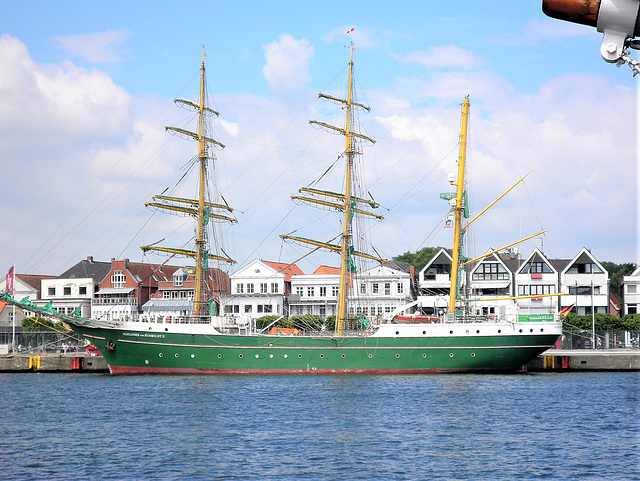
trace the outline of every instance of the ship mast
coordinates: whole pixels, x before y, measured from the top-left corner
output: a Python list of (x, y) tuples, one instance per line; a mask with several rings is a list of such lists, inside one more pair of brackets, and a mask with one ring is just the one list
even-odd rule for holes
[(462, 218), (467, 216), (465, 212), (467, 205), (466, 197), (464, 193), (464, 183), (468, 121), (469, 105), (470, 105), (468, 95), (462, 103), (462, 109), (460, 143), (458, 165), (458, 173), (456, 181), (451, 183), (457, 187), (455, 199), (455, 203), (453, 207), (455, 217), (454, 224), (454, 239), (452, 256), (451, 277), (448, 312), (454, 314), (456, 300), (458, 296), (458, 291), (460, 268), (461, 250), (462, 252), (464, 231), (462, 228)]
[(280, 234), (282, 238), (322, 248), (339, 253), (341, 257), (340, 272), (340, 280), (335, 329), (335, 333), (338, 337), (343, 334), (344, 328), (348, 315), (348, 293), (352, 283), (352, 277), (356, 270), (353, 256), (368, 258), (382, 263), (386, 260), (370, 254), (356, 251), (353, 244), (352, 220), (355, 214), (368, 216), (381, 220), (384, 216), (357, 208), (358, 205), (376, 208), (380, 205), (376, 202), (358, 197), (354, 193), (353, 179), (354, 173), (354, 158), (359, 153), (356, 143), (357, 139), (375, 143), (373, 139), (354, 131), (355, 109), (360, 108), (368, 112), (370, 108), (354, 101), (354, 78), (353, 73), (354, 63), (353, 58), (354, 46), (352, 42), (350, 50), (349, 75), (346, 100), (321, 93), (317, 94), (321, 98), (343, 104), (346, 111), (345, 129), (339, 128), (322, 122), (310, 120), (309, 122), (331, 131), (336, 131), (345, 136), (345, 148), (346, 170), (344, 194), (301, 187), (300, 192), (317, 197), (291, 196), (295, 199), (330, 208), (343, 212), (343, 224), (341, 236), (341, 241), (339, 245), (298, 237)]
[(190, 199), (162, 195), (154, 196), (154, 200), (161, 200), (161, 203), (148, 203), (144, 205), (174, 212), (192, 215), (197, 218), (197, 231), (195, 241), (195, 250), (191, 250), (151, 246), (140, 246), (145, 252), (151, 250), (195, 258), (195, 284), (193, 304), (193, 315), (197, 318), (206, 318), (210, 313), (207, 290), (208, 263), (210, 259), (232, 263), (236, 262), (225, 256), (215, 255), (208, 252), (207, 247), (207, 226), (210, 219), (222, 220), (235, 223), (236, 219), (228, 216), (215, 213), (213, 209), (233, 211), (229, 206), (208, 202), (206, 196), (206, 184), (208, 165), (208, 159), (215, 160), (215, 156), (209, 154), (209, 143), (224, 149), (224, 144), (206, 136), (206, 115), (218, 116), (218, 112), (206, 107), (206, 98), (205, 53), (203, 49), (200, 82), (200, 92), (198, 105), (183, 99), (175, 99), (175, 103), (190, 108), (198, 113), (198, 128), (197, 133), (174, 127), (166, 126), (165, 129), (198, 141), (199, 184), (198, 189), (198, 199)]

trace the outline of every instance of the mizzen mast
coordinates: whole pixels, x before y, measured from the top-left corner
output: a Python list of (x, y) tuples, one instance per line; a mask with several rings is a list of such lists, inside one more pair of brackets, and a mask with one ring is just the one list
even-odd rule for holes
[(152, 246), (140, 246), (145, 252), (150, 250), (195, 258), (195, 284), (193, 304), (193, 317), (205, 318), (209, 315), (207, 288), (208, 263), (211, 259), (235, 264), (235, 261), (225, 256), (209, 253), (207, 246), (207, 226), (211, 218), (231, 222), (238, 222), (234, 218), (214, 212), (215, 209), (233, 212), (231, 207), (207, 201), (206, 183), (209, 159), (215, 160), (215, 156), (209, 154), (209, 144), (222, 148), (226, 147), (221, 143), (207, 136), (205, 120), (207, 116), (218, 116), (218, 112), (206, 107), (205, 54), (203, 49), (200, 82), (200, 92), (198, 104), (183, 99), (175, 99), (175, 103), (191, 109), (198, 113), (198, 133), (167, 125), (165, 129), (188, 138), (198, 141), (199, 182), (197, 199), (158, 195), (153, 198), (162, 202), (146, 203), (147, 206), (190, 215), (197, 218), (197, 231), (195, 241), (195, 250), (191, 250)]
[(466, 151), (469, 107), (469, 99), (467, 95), (462, 104), (462, 109), (460, 143), (458, 163), (458, 173), (456, 181), (451, 183), (457, 187), (455, 198), (451, 200), (452, 208), (455, 217), (454, 224), (454, 238), (452, 255), (451, 278), (448, 312), (455, 313), (455, 305), (459, 290), (460, 261), (463, 244), (464, 229), (462, 229), (462, 217), (468, 217), (467, 211), (467, 201), (465, 193), (465, 181), (464, 177), (465, 173)]

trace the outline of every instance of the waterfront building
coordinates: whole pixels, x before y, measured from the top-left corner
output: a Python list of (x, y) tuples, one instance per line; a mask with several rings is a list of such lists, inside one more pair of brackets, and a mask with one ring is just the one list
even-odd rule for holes
[(79, 262), (55, 278), (49, 278), (41, 280), (41, 295), (39, 305), (44, 305), (51, 302), (53, 309), (62, 314), (70, 315), (78, 308), (80, 317), (91, 318), (92, 299), (98, 287), (110, 270), (111, 266), (110, 262), (95, 261), (91, 255)]
[(636, 314), (640, 313), (640, 265), (629, 275), (623, 277), (623, 310), (622, 315), (632, 314)]
[(324, 319), (329, 316), (335, 316), (337, 307), (338, 297), (338, 288), (340, 280), (340, 268), (327, 266), (321, 265), (311, 274), (292, 275), (291, 282), (291, 291), (287, 299), (290, 315), (303, 315), (307, 314), (316, 315)]
[(287, 316), (285, 299), (291, 292), (292, 276), (304, 274), (295, 264), (269, 261), (256, 259), (229, 276), (230, 280), (230, 294), (223, 299), (223, 314), (243, 314), (252, 318), (258, 318), (266, 315)]
[(587, 315), (593, 313), (608, 313), (609, 309), (609, 275), (605, 268), (598, 262), (588, 249), (584, 248), (560, 271), (559, 280), (562, 292), (569, 294), (559, 298), (559, 309), (576, 304), (572, 312), (580, 315)]

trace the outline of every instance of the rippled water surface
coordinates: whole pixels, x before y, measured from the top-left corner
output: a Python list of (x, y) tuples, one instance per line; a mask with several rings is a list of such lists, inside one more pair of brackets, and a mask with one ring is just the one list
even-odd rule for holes
[(640, 373), (570, 373), (564, 374), (379, 376), (115, 376), (96, 374), (0, 374), (2, 417), (0, 423), (0, 479), (62, 480), (131, 479), (233, 479), (300, 480), (374, 479), (405, 480), (585, 479), (640, 480)]

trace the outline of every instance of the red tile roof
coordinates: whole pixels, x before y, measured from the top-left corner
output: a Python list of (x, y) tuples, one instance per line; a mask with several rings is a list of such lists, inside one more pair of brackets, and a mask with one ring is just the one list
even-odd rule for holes
[(328, 266), (321, 265), (312, 273), (315, 274), (340, 274), (340, 268)]
[(292, 275), (304, 275), (303, 271), (296, 265), (292, 263), (284, 263), (269, 261), (263, 261), (264, 263), (270, 266), (280, 272), (283, 272), (285, 275), (285, 282), (289, 282)]

